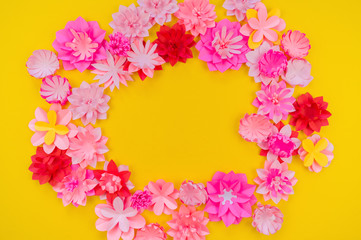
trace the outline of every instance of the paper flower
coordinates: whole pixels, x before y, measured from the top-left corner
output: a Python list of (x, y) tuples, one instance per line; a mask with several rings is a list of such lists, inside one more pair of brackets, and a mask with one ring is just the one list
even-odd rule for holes
[(252, 207), (257, 201), (254, 193), (256, 186), (247, 183), (247, 178), (245, 174), (236, 174), (233, 171), (227, 174), (222, 172), (216, 172), (211, 181), (207, 183), (206, 189), (208, 193), (209, 199), (204, 210), (209, 213), (209, 217), (210, 221), (223, 221), (227, 227), (233, 224), (239, 224), (242, 218), (252, 217)]
[(270, 78), (276, 78), (280, 76), (287, 68), (288, 62), (287, 63), (287, 58), (283, 53), (279, 51), (275, 51), (271, 49), (271, 50), (267, 51), (261, 58), (259, 62), (259, 69), (262, 75), (266, 76)]
[(311, 65), (307, 60), (303, 59), (291, 59), (288, 63), (288, 65), (286, 73), (282, 77), (286, 82), (292, 86), (296, 86), (298, 85), (302, 87), (306, 87), (313, 79), (311, 75)]
[(173, 212), (172, 216), (172, 220), (167, 222), (171, 229), (166, 233), (170, 236), (175, 240), (205, 240), (205, 236), (209, 234), (209, 230), (206, 226), (209, 221), (209, 219), (204, 216), (204, 211), (197, 211), (195, 207), (181, 205), (179, 212)]
[(281, 199), (288, 200), (288, 195), (294, 194), (293, 186), (296, 184), (297, 180), (294, 176), (296, 172), (288, 170), (288, 166), (287, 162), (281, 163), (278, 161), (274, 161), (266, 160), (264, 169), (257, 169), (258, 177), (254, 181), (259, 185), (256, 192), (263, 195), (265, 201), (272, 199), (277, 205)]
[(194, 40), (194, 36), (190, 34), (186, 34), (185, 26), (177, 23), (171, 27), (165, 26), (161, 26), (160, 31), (157, 32), (158, 39), (154, 42), (157, 46), (156, 52), (167, 62), (168, 62), (173, 66), (179, 61), (185, 63), (188, 58), (193, 58), (193, 55), (191, 49), (196, 43)]
[(129, 72), (138, 72), (139, 76), (143, 81), (147, 76), (153, 79), (154, 70), (162, 70), (161, 65), (165, 63), (164, 59), (156, 53), (157, 44), (153, 44), (148, 40), (145, 44), (141, 41), (136, 41), (131, 44), (132, 51), (128, 52), (128, 60), (130, 63), (128, 68)]
[(255, 7), (255, 9), (248, 9), (246, 14), (248, 21), (240, 30), (242, 34), (249, 37), (248, 44), (249, 48), (254, 49), (258, 48), (264, 41), (278, 45), (280, 44), (281, 36), (280, 32), (284, 30), (286, 26), (285, 21), (279, 17), (279, 12), (274, 10), (267, 14), (267, 8), (262, 2), (258, 2)]
[(174, 211), (178, 206), (176, 200), (179, 196), (179, 192), (176, 188), (175, 190), (173, 183), (167, 182), (163, 181), (165, 180), (160, 179), (155, 182), (149, 182), (149, 184), (143, 189), (146, 191), (150, 192), (150, 193), (152, 197), (152, 203), (149, 209), (149, 210), (154, 212), (158, 216), (162, 214), (163, 213), (167, 215), (171, 215), (173, 209)]
[(32, 54), (28, 59), (27, 63), (26, 64), (28, 72), (30, 75), (36, 78), (43, 78), (54, 74), (56, 72), (55, 71), (59, 69), (59, 62), (57, 57), (55, 53), (51, 51), (47, 50), (37, 50), (32, 53)]
[(39, 183), (42, 184), (49, 182), (50, 185), (55, 186), (59, 182), (67, 175), (70, 173), (71, 169), (70, 167), (71, 163), (71, 158), (66, 155), (64, 150), (57, 149), (56, 147), (52, 153), (48, 154), (44, 151), (42, 147), (37, 147), (36, 154), (31, 157), (32, 163), (29, 168), (30, 171), (33, 172), (32, 179), (35, 180), (39, 180)]
[(97, 83), (88, 84), (88, 83), (84, 81), (79, 88), (74, 88), (72, 95), (68, 96), (68, 100), (71, 104), (69, 108), (73, 114), (73, 120), (81, 118), (82, 124), (86, 125), (90, 123), (95, 124), (97, 119), (106, 119), (107, 117), (106, 111), (107, 112), (109, 108), (107, 103), (111, 98), (107, 95), (103, 94), (105, 88), (99, 87)]
[(57, 196), (62, 199), (64, 206), (68, 206), (71, 202), (76, 207), (80, 205), (85, 206), (87, 201), (87, 196), (94, 196), (94, 188), (97, 184), (97, 182), (94, 178), (93, 171), (82, 168), (78, 165), (72, 165), (70, 174), (64, 177), (61, 181), (52, 188), (57, 192), (58, 192)]
[(247, 10), (255, 7), (257, 5), (255, 4), (259, 2), (262, 0), (225, 0), (223, 6), (227, 11), (227, 16), (236, 16), (236, 17), (238, 21), (243, 21), (246, 15)]
[(202, 204), (205, 204), (208, 199), (208, 195), (205, 189), (205, 187), (203, 183), (195, 183), (192, 181), (184, 181), (181, 186), (180, 188), (179, 197), (182, 203), (183, 203), (189, 206), (198, 206)]
[(323, 101), (323, 97), (319, 97), (313, 98), (310, 93), (306, 93), (299, 96), (294, 104), (295, 111), (291, 115), (292, 117), (290, 121), (290, 124), (296, 127), (296, 130), (299, 131), (303, 130), (306, 135), (311, 135), (314, 131), (319, 132), (322, 126), (328, 126), (328, 118), (332, 115), (328, 110), (327, 112), (328, 103)]
[(164, 233), (164, 228), (157, 223), (151, 223), (142, 228), (138, 230), (135, 238), (133, 239), (136, 240), (166, 240), (167, 238), (167, 236), (165, 232)]
[(131, 200), (131, 206), (139, 211), (142, 211), (148, 208), (152, 203), (152, 197), (149, 191), (142, 191), (138, 190), (132, 195)]
[(135, 233), (135, 229), (140, 229), (144, 227), (146, 222), (143, 216), (140, 215), (136, 209), (130, 207), (129, 198), (124, 201), (120, 198), (116, 197), (112, 203), (104, 204), (100, 204), (95, 207), (95, 213), (99, 218), (96, 222), (96, 229), (100, 231), (107, 231), (107, 240), (118, 240), (121, 238), (124, 240), (133, 240)]
[(227, 18), (215, 24), (217, 25), (213, 28), (208, 29), (204, 36), (203, 34), (200, 40), (195, 47), (199, 50), (199, 59), (207, 62), (210, 71), (219, 71), (223, 72), (229, 69), (239, 70), (242, 64), (247, 61), (245, 55), (250, 50), (247, 46), (247, 38), (240, 34), (239, 30), (241, 26), (239, 22), (230, 22)]
[(58, 58), (63, 61), (63, 66), (65, 70), (71, 70), (76, 69), (82, 72), (90, 67), (91, 63), (98, 60), (106, 59), (106, 54), (104, 44), (104, 38), (107, 31), (100, 29), (99, 24), (95, 21), (85, 21), (82, 17), (78, 17), (75, 21), (69, 21), (64, 28), (56, 33), (56, 38), (52, 45), (58, 53)]
[(289, 30), (287, 33), (283, 34), (281, 43), (282, 47), (286, 53), (287, 54), (292, 58), (303, 58), (307, 56), (309, 51), (311, 47), (309, 40), (306, 36), (306, 34), (302, 33), (299, 31), (293, 31)]
[(298, 152), (301, 158), (304, 162), (305, 167), (308, 167), (309, 170), (317, 173), (321, 171), (323, 167), (328, 167), (333, 159), (334, 157), (333, 151), (334, 147), (332, 143), (330, 143), (328, 139), (319, 137), (319, 135), (315, 134), (302, 141), (303, 142)]
[(67, 99), (68, 97), (71, 93), (71, 87), (67, 79), (59, 76), (47, 76), (49, 77), (45, 77), (42, 81), (40, 92), (41, 97), (51, 104), (55, 103), (59, 103), (63, 105), (68, 101)]
[(256, 92), (257, 98), (254, 100), (253, 105), (258, 108), (258, 113), (266, 116), (273, 120), (276, 124), (277, 123), (282, 120), (286, 120), (289, 113), (295, 111), (293, 104), (296, 100), (292, 96), (294, 89), (292, 88), (287, 88), (285, 82), (282, 81), (278, 83), (274, 82), (267, 86), (262, 84), (260, 91)]
[(192, 35), (196, 36), (206, 34), (207, 28), (211, 28), (215, 26), (215, 19), (217, 18), (215, 10), (215, 5), (209, 3), (209, 0), (186, 0), (182, 3), (178, 3), (179, 9), (174, 15), (179, 19), (178, 22), (186, 27), (186, 31), (190, 31)]
[(112, 55), (116, 55), (120, 56), (127, 57), (127, 52), (130, 51), (130, 40), (121, 33), (115, 32), (117, 33), (111, 34), (109, 36), (109, 42), (106, 42), (106, 48)]
[(283, 222), (283, 215), (279, 208), (269, 205), (263, 205), (260, 203), (258, 203), (253, 215), (253, 219), (252, 226), (256, 227), (257, 231), (261, 233), (266, 235), (273, 234), (280, 230)]
[(143, 8), (144, 11), (150, 15), (150, 21), (153, 26), (156, 23), (160, 25), (164, 25), (164, 23), (169, 22), (172, 20), (172, 14), (178, 11), (179, 8), (176, 0), (139, 0), (137, 1), (139, 5), (139, 6)]
[(270, 121), (269, 118), (263, 115), (255, 114), (250, 114), (252, 115), (245, 114), (244, 119), (243, 117), (240, 121), (239, 133), (246, 141), (253, 142), (261, 142), (265, 141), (272, 132), (272, 126), (273, 126)]

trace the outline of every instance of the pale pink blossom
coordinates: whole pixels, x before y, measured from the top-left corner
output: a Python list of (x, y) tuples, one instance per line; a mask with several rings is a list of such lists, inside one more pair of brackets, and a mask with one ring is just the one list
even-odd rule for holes
[(106, 47), (109, 52), (113, 55), (115, 55), (127, 57), (127, 52), (130, 51), (130, 40), (122, 34), (118, 32), (109, 35), (109, 42), (106, 42)]
[(172, 14), (178, 11), (179, 8), (176, 0), (137, 0), (138, 4), (142, 7), (145, 12), (150, 14), (150, 20), (153, 26), (156, 23), (160, 25), (164, 25), (164, 23), (169, 22), (172, 20)]
[(198, 206), (202, 204), (205, 204), (208, 199), (208, 195), (205, 189), (205, 187), (203, 183), (195, 183), (192, 181), (185, 181), (181, 184), (179, 196), (181, 201), (181, 202), (189, 206)]
[(268, 117), (267, 117), (263, 115), (256, 114), (252, 114), (250, 115), (246, 114), (240, 121), (239, 133), (246, 141), (253, 142), (262, 142), (266, 140), (271, 133), (272, 132), (272, 128), (273, 126)]
[(302, 33), (299, 31), (295, 31), (289, 30), (287, 33), (283, 34), (283, 36), (281, 42), (282, 47), (286, 53), (287, 54), (292, 58), (303, 58), (307, 56), (309, 51), (311, 47), (309, 40), (306, 36), (306, 34)]
[(263, 234), (267, 235), (276, 233), (277, 231), (281, 229), (283, 221), (283, 215), (280, 209), (274, 206), (268, 205), (263, 205), (260, 203), (258, 203), (253, 215), (253, 219), (252, 226), (256, 227), (257, 231)]
[(298, 85), (302, 87), (306, 87), (313, 79), (313, 76), (311, 76), (311, 65), (307, 60), (303, 59), (291, 59), (288, 63), (287, 71), (283, 74), (282, 78), (289, 84), (292, 86), (296, 86)]
[(242, 21), (245, 19), (247, 10), (250, 9), (254, 8), (256, 5), (256, 3), (260, 2), (262, 0), (225, 0), (223, 6), (227, 11), (227, 16), (236, 16), (236, 17), (238, 21)]
[(167, 235), (164, 230), (164, 228), (157, 223), (151, 223), (142, 228), (138, 230), (136, 236), (134, 240), (165, 240), (167, 239)]
[(45, 77), (42, 81), (40, 92), (41, 97), (45, 99), (48, 103), (52, 104), (55, 103), (59, 103), (63, 105), (68, 101), (68, 97), (71, 93), (71, 87), (68, 80), (59, 76), (55, 75), (57, 76), (51, 76)]
[(59, 67), (59, 62), (57, 57), (55, 53), (51, 51), (47, 50), (37, 50), (32, 53), (32, 54), (28, 59), (27, 64), (26, 62), (27, 69), (30, 75), (36, 78), (43, 78), (54, 74), (57, 69), (58, 71)]

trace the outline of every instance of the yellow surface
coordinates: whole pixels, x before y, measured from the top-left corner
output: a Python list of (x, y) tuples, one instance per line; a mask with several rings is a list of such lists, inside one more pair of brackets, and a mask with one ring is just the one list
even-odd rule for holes
[[(203, 182), (210, 180), (215, 171), (233, 171), (246, 173), (250, 181), (256, 177), (256, 169), (263, 166), (264, 158), (258, 155), (259, 148), (254, 144), (245, 142), (237, 133), (239, 120), (244, 114), (257, 111), (251, 104), (259, 87), (247, 74), (247, 68), (223, 73), (208, 71), (205, 63), (195, 58), (185, 64), (165, 65), (165, 70), (156, 72), (154, 79), (147, 79), (143, 82), (138, 78), (127, 88), (123, 86), (111, 94), (109, 119), (97, 122), (109, 139), (107, 159), (113, 159), (119, 164), (128, 164), (132, 172), (131, 180), (139, 190), (150, 181), (160, 178), (180, 184), (185, 178)], [(297, 94), (309, 91), (314, 96), (324, 96), (333, 115), (330, 119), (330, 126), (322, 129), (321, 135), (335, 144), (335, 158), (330, 167), (317, 174), (309, 172), (297, 157), (290, 166), (299, 180), (295, 187), (295, 195), (291, 196), (288, 202), (282, 201), (278, 205), (285, 215), (285, 221), (280, 232), (269, 237), (259, 234), (251, 225), (251, 219), (245, 219), (239, 224), (227, 228), (221, 223), (208, 224), (211, 233), (207, 239), (278, 239), (361, 239), (359, 231), (360, 220), (360, 134), (360, 87), (360, 41), (361, 37), (359, 11), (361, 4), (356, 0), (345, 1), (283, 0), (263, 0), (269, 9), (278, 7), (289, 28), (304, 31), (311, 40), (312, 49), (308, 58), (313, 67), (314, 81), (305, 89), (297, 88)], [(82, 16), (87, 20), (95, 20), (110, 33), (111, 14), (117, 11), (119, 4), (127, 5), (136, 0), (117, 1), (111, 0), (76, 1), (72, 0), (54, 1), (45, 0), (27, 1), (3, 1), (0, 12), (2, 26), (0, 42), (1, 54), (0, 62), (1, 78), (0, 96), (1, 100), (1, 154), (2, 170), (0, 175), (1, 189), (0, 239), (69, 239), (80, 239), (97, 240), (106, 238), (106, 234), (95, 229), (96, 216), (93, 208), (100, 202), (96, 197), (90, 198), (87, 207), (64, 207), (49, 185), (39, 186), (38, 181), (31, 181), (31, 174), (27, 169), (30, 164), (30, 156), (36, 151), (30, 142), (32, 133), (27, 126), (38, 106), (49, 108), (48, 104), (39, 96), (40, 80), (30, 77), (25, 69), (25, 62), (35, 49), (52, 49), (51, 45), (57, 30), (64, 28), (66, 22)], [(78, 87), (83, 80), (90, 82), (94, 76), (88, 72), (84, 73), (60, 71), (60, 75), (68, 77), (73, 87)], [(225, 10), (221, 7), (223, 0), (212, 0), (217, 6), (218, 20), (223, 19)], [(147, 221), (159, 219), (148, 213)], [(164, 224), (170, 217), (164, 217), (159, 220)]]

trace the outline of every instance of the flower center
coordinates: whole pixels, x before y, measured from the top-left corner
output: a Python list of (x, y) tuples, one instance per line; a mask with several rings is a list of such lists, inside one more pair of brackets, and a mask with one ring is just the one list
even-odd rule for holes
[(269, 149), (271, 152), (272, 153), (280, 157), (286, 158), (290, 157), (295, 149), (296, 145), (295, 144), (290, 137), (288, 137), (280, 133), (279, 133), (272, 135), (269, 139), (268, 143), (269, 145)]
[(216, 32), (214, 40), (212, 41), (212, 45), (215, 49), (217, 53), (221, 56), (222, 59), (225, 59), (233, 57), (233, 54), (237, 54), (242, 53), (238, 50), (243, 47), (242, 46), (242, 45), (236, 43), (240, 41), (241, 41), (243, 37), (242, 36), (238, 36), (233, 38), (233, 32), (231, 31), (227, 33), (227, 27), (225, 26), (222, 28), (221, 35), (220, 32)]
[(96, 52), (96, 51), (98, 47), (98, 43), (93, 43), (91, 38), (89, 37), (87, 33), (83, 32), (76, 32), (75, 30), (71, 29), (70, 30), (72, 34), (73, 34), (74, 38), (72, 42), (68, 42), (64, 45), (67, 47), (70, 47), (73, 51), (72, 55), (79, 58), (79, 60), (84, 60), (87, 58), (91, 57), (94, 52)]
[(79, 183), (77, 179), (72, 176), (70, 177), (66, 177), (65, 180), (64, 184), (67, 191), (71, 192), (75, 191), (73, 190), (78, 187)]
[(259, 62), (259, 69), (262, 74), (268, 77), (272, 78), (279, 77), (283, 71), (285, 71), (288, 65), (287, 58), (282, 52), (271, 50), (264, 54)]
[(223, 194), (219, 194), (218, 197), (223, 198), (222, 205), (225, 205), (228, 200), (229, 204), (233, 204), (232, 198), (237, 198), (237, 196), (233, 195), (233, 191), (232, 189), (228, 191), (227, 190), (223, 190)]
[(114, 193), (118, 191), (122, 188), (121, 181), (121, 180), (119, 177), (112, 174), (107, 173), (103, 173), (101, 176), (99, 183), (99, 184), (102, 189), (102, 190), (106, 191), (110, 193)]

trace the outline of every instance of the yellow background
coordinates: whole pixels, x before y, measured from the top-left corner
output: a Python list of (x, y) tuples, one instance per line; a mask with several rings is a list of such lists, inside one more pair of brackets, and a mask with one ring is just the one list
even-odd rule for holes
[[(244, 114), (257, 111), (251, 104), (259, 87), (247, 74), (248, 69), (244, 66), (240, 71), (210, 72), (204, 62), (194, 58), (185, 64), (179, 63), (173, 68), (168, 64), (152, 78), (141, 82), (137, 76), (134, 82), (111, 93), (109, 120), (98, 121), (97, 126), (102, 127), (103, 134), (109, 138), (107, 159), (113, 159), (119, 164), (129, 165), (132, 172), (131, 180), (139, 190), (149, 182), (161, 178), (179, 185), (185, 178), (204, 183), (217, 171), (233, 171), (246, 173), (251, 183), (256, 176), (256, 169), (263, 167), (264, 157), (258, 156), (259, 148), (254, 144), (245, 142), (237, 133), (239, 120)], [(285, 215), (282, 230), (270, 237), (259, 234), (251, 225), (251, 219), (245, 219), (238, 225), (233, 225), (227, 229), (222, 222), (208, 224), (211, 233), (206, 239), (288, 239), (360, 239), (360, 149), (360, 90), (361, 86), (360, 71), (360, 4), (358, 0), (341, 1), (331, 0), (263, 0), (268, 8), (279, 8), (288, 28), (305, 32), (311, 41), (312, 49), (308, 59), (312, 64), (314, 80), (307, 88), (296, 88), (297, 95), (309, 91), (314, 97), (323, 95), (333, 115), (330, 119), (330, 126), (322, 129), (321, 135), (335, 144), (335, 158), (330, 167), (318, 174), (309, 172), (298, 158), (294, 158), (290, 168), (295, 171), (299, 181), (294, 188), (295, 192), (288, 202), (282, 201), (277, 205)], [(1, 25), (0, 52), (1, 143), (0, 206), (0, 239), (86, 239), (91, 240), (106, 239), (106, 234), (95, 229), (96, 216), (93, 209), (100, 201), (97, 197), (90, 198), (86, 207), (64, 206), (49, 185), (40, 186), (37, 181), (32, 181), (28, 167), (35, 149), (30, 142), (32, 133), (27, 126), (38, 106), (45, 108), (50, 106), (39, 96), (40, 80), (28, 76), (25, 66), (27, 58), (37, 49), (52, 49), (55, 32), (64, 28), (66, 22), (81, 16), (88, 20), (98, 21), (101, 27), (110, 33), (111, 14), (117, 11), (120, 4), (128, 5), (136, 0), (94, 0), (82, 1), (72, 0), (52, 1), (46, 0), (26, 1), (3, 1), (0, 10)], [(88, 72), (84, 73), (59, 71), (59, 75), (68, 77), (73, 87), (78, 87), (82, 81), (91, 82), (94, 76)], [(221, 0), (211, 0), (217, 7), (218, 21), (226, 15)], [(160, 221), (164, 226), (169, 217), (158, 218), (147, 213), (147, 221)], [(256, 196), (264, 203), (261, 196)]]

